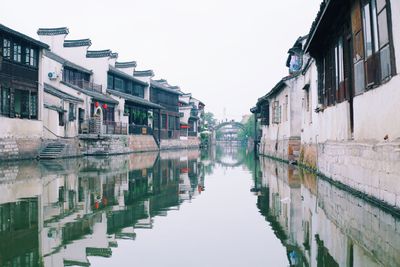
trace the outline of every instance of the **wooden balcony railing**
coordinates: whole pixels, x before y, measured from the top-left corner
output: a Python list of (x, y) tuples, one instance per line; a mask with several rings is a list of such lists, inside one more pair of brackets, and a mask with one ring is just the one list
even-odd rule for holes
[(85, 80), (71, 80), (67, 81), (64, 82), (66, 82), (77, 86), (80, 88), (88, 90), (95, 91), (101, 93), (102, 93), (102, 85), (99, 85), (92, 82), (89, 82)]
[(79, 132), (81, 134), (99, 134), (120, 135), (127, 135), (128, 133), (128, 126), (126, 123), (110, 121), (101, 121), (100, 119), (96, 118), (91, 118), (89, 119), (84, 121), (80, 123)]

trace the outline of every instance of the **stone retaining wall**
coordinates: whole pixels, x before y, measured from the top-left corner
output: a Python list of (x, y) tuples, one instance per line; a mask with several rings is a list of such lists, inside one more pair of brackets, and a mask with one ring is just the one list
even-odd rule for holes
[(383, 201), (392, 206), (400, 208), (400, 141), (395, 142), (388, 142), (384, 143), (368, 142), (359, 143), (353, 142), (328, 142), (319, 145), (318, 152), (318, 167), (319, 171), (333, 180), (338, 181), (359, 191)]
[(200, 147), (200, 139), (197, 137), (188, 137), (188, 140), (172, 139), (161, 140), (161, 150), (177, 149), (196, 148)]
[(0, 139), (0, 161), (12, 160), (16, 160), (36, 158), (41, 147), (42, 141), (40, 138), (24, 139), (15, 139), (8, 138), (4, 139)]
[(298, 160), (300, 153), (300, 137), (292, 137), (288, 139), (281, 139), (277, 141), (264, 138), (261, 140), (260, 147), (260, 153), (271, 157), (278, 158), (288, 161), (294, 161)]

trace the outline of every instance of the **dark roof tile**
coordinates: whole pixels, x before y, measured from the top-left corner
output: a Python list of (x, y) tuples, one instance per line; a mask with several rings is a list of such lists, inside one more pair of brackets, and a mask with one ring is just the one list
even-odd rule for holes
[(136, 61), (130, 61), (128, 62), (116, 62), (115, 65), (116, 68), (135, 68), (137, 65)]
[(53, 35), (57, 35), (68, 34), (69, 33), (69, 29), (66, 27), (61, 27), (57, 28), (39, 28), (37, 32), (38, 35), (46, 35), (50, 36)]
[(63, 47), (76, 47), (87, 46), (91, 46), (92, 44), (90, 39), (80, 39), (78, 40), (66, 40), (65, 39)]
[(88, 58), (94, 58), (111, 57), (112, 51), (109, 49), (105, 50), (88, 50), (86, 56)]

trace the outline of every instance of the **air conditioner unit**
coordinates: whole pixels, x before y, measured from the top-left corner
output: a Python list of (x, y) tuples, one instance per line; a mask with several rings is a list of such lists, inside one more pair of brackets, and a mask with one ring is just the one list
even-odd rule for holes
[(58, 76), (56, 72), (49, 72), (48, 74), (48, 78), (51, 80), (56, 80)]

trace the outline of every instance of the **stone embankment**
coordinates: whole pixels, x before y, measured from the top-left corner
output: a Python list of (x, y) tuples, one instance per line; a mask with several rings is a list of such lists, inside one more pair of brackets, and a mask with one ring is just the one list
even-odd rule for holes
[(145, 152), (176, 149), (199, 148), (200, 144), (199, 138), (195, 137), (188, 138), (187, 140), (161, 140), (160, 148), (152, 135), (105, 135), (101, 136), (95, 135), (83, 135), (79, 138), (63, 139), (0, 139), (0, 161), (8, 161), (38, 158), (43, 150), (49, 145), (56, 143), (62, 145), (63, 147), (56, 157), (59, 158), (76, 157), (94, 155), (108, 155), (125, 154), (139, 152)]

